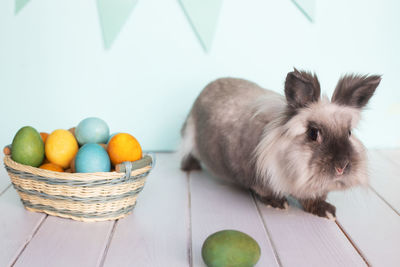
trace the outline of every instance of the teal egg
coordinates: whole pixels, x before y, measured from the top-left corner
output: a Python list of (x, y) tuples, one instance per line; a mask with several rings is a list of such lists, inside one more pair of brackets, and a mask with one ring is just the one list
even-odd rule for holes
[(91, 144), (86, 144), (81, 147), (78, 152), (75, 159), (75, 164), (76, 172), (81, 173), (106, 172), (108, 172), (111, 170), (111, 166), (110, 159), (106, 151), (103, 147), (98, 144), (90, 143)]
[(76, 128), (75, 133), (76, 138), (79, 144), (82, 145), (90, 143), (106, 143), (109, 137), (109, 128), (106, 122), (99, 118), (94, 117), (90, 117), (85, 119), (80, 122)]

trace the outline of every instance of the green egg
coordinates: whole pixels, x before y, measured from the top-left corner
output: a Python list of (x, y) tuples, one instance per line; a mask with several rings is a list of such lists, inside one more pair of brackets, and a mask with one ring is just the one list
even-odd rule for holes
[(42, 139), (39, 133), (32, 127), (27, 126), (20, 129), (15, 136), (12, 143), (11, 149), (12, 155), (12, 159), (17, 162), (22, 164), (31, 166), (36, 167), (40, 166), (44, 158), (44, 144)]
[(261, 252), (258, 243), (250, 236), (242, 232), (234, 230), (223, 230), (210, 235), (205, 241), (202, 247), (202, 256), (205, 263), (208, 267), (250, 267), (255, 265), (259, 260)]

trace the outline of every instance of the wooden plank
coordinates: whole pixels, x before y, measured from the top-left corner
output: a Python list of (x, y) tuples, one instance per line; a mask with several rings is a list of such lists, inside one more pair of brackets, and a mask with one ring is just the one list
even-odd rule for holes
[(212, 177), (205, 171), (190, 172), (191, 209), (192, 231), (193, 261), (193, 266), (205, 266), (201, 256), (201, 247), (206, 238), (213, 233), (222, 230), (229, 229), (233, 229), (241, 231), (253, 237), (259, 243), (261, 250), (261, 256), (257, 266), (279, 266), (278, 261), (275, 256), (272, 246), (254, 201), (249, 191), (243, 189), (221, 180)]
[(365, 266), (367, 265), (340, 229), (335, 222), (309, 214), (292, 205), (292, 203), (288, 210), (278, 210), (267, 206), (259, 202), (257, 202), (266, 225), (283, 267), (284, 266), (349, 266)]
[(400, 217), (381, 199), (372, 191), (366, 189), (358, 188), (350, 191), (340, 192), (333, 192), (329, 194), (328, 198), (330, 202), (336, 206), (337, 210), (337, 219), (338, 223), (347, 234), (352, 241), (359, 249), (368, 262), (373, 266), (391, 267), (390, 266), (396, 267), (400, 264), (400, 255), (399, 251), (400, 245)]
[(395, 163), (399, 168), (400, 166), (400, 149), (398, 148), (396, 149), (389, 149), (373, 150), (375, 151), (379, 154), (383, 156), (389, 160)]
[(69, 219), (65, 219), (52, 216), (48, 216), (46, 220), (42, 225), (35, 236), (28, 245), (14, 266), (55, 266), (59, 267), (66, 266), (97, 266), (100, 264), (114, 221), (88, 223), (75, 221)]
[(369, 162), (370, 184), (380, 197), (381, 197), (394, 209), (400, 214), (400, 165), (398, 165), (393, 161), (385, 157), (380, 153), (376, 151), (372, 151), (368, 154)]
[(26, 245), (31, 239), (37, 229), (46, 216), (40, 213), (35, 213), (25, 210), (21, 202), (17, 193), (14, 189), (11, 187), (0, 196), (0, 266), (8, 266), (12, 264)]
[(104, 262), (104, 266), (170, 266), (176, 267), (189, 265), (188, 253), (189, 229), (188, 198), (188, 191), (187, 178), (185, 173), (179, 170), (179, 159), (177, 154), (156, 154), (157, 162), (155, 168), (148, 177), (146, 184), (138, 199), (138, 202), (132, 215), (119, 221), (117, 226), (106, 257)]

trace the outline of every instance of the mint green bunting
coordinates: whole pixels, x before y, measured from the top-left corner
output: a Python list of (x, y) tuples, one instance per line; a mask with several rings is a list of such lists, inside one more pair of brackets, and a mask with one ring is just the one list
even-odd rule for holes
[(216, 29), (218, 19), (222, 4), (222, 0), (179, 0), (180, 3), (192, 27), (205, 51), (208, 52), (211, 48)]
[(28, 0), (15, 0), (15, 14), (19, 13), (22, 8), (30, 1)]
[(98, 10), (102, 29), (105, 48), (109, 49), (118, 35), (121, 29), (126, 22), (130, 14), (137, 3), (137, 0), (97, 0), (98, 4)]
[(306, 17), (310, 22), (314, 22), (315, 1), (315, 0), (291, 0)]

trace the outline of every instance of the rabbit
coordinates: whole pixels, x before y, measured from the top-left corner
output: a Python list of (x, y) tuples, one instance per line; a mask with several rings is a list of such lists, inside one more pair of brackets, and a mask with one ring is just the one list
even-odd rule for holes
[(352, 132), (360, 120), (360, 113), (374, 93), (381, 80), (381, 75), (365, 75), (347, 74), (340, 79), (330, 101), (327, 96), (320, 97), (320, 86), (316, 73), (295, 70), (288, 73), (284, 85), (284, 96), (273, 91), (264, 89), (252, 82), (243, 79), (231, 78), (220, 78), (208, 84), (196, 99), (181, 130), (182, 137), (181, 148), (181, 169), (185, 171), (198, 170), (204, 165), (211, 173), (219, 177), (231, 180), (252, 191), (255, 197), (265, 204), (280, 209), (288, 208), (287, 195), (298, 199), (305, 211), (321, 217), (335, 220), (336, 207), (326, 201), (327, 193), (334, 190), (342, 190), (359, 185), (368, 185), (366, 148)]

